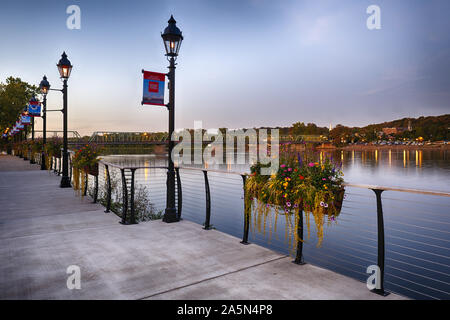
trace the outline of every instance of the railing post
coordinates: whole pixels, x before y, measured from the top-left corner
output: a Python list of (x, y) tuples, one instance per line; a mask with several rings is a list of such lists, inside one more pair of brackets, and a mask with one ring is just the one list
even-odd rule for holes
[(72, 164), (72, 159), (70, 155), (70, 153), (68, 157), (69, 159), (69, 179), (71, 183), (72, 181), (72, 169), (73, 171)]
[(98, 175), (96, 175), (95, 178), (95, 183), (94, 192), (93, 203), (97, 203), (98, 197)]
[(54, 166), (53, 171), (56, 175), (57, 171), (57, 159), (59, 158), (54, 157)]
[(304, 265), (305, 263), (304, 261), (302, 251), (303, 253), (303, 208), (299, 207), (299, 213), (297, 231), (297, 240), (298, 238), (296, 257), (293, 263), (300, 265)]
[(136, 169), (132, 167), (131, 172), (131, 181), (130, 200), (130, 215), (131, 213), (130, 220), (130, 224), (136, 224), (135, 213), (134, 197), (135, 189), (135, 173)]
[(250, 244), (248, 241), (249, 228), (250, 222), (250, 213), (251, 208), (247, 205), (246, 196), (246, 190), (245, 186), (246, 182), (246, 175), (241, 175), (242, 179), (243, 179), (244, 199), (244, 228), (243, 239), (241, 242), (241, 243), (246, 245)]
[(122, 212), (122, 221), (119, 223), (123, 224), (127, 224), (126, 217), (128, 209), (128, 195), (126, 181), (125, 173), (125, 169), (122, 168), (121, 170), (122, 184), (122, 192), (123, 196), (122, 203), (123, 201)]
[(177, 185), (177, 206), (178, 220), (181, 220), (182, 206), (182, 190), (181, 181), (180, 177), (179, 168), (175, 168)]
[(88, 181), (88, 174), (87, 172), (83, 173), (85, 174), (85, 180), (84, 191), (83, 196), (86, 196), (87, 195)]
[(112, 190), (110, 173), (108, 165), (105, 164), (105, 166), (107, 173), (107, 203), (105, 213), (109, 213), (110, 212), (111, 202), (111, 196)]
[(205, 187), (206, 210), (206, 216), (204, 225), (204, 229), (206, 230), (210, 230), (211, 228), (210, 224), (211, 206), (210, 190), (208, 177), (207, 174), (207, 170), (201, 170), (203, 171)]
[(384, 223), (382, 205), (381, 195), (384, 190), (378, 189), (372, 189), (376, 195), (377, 207), (377, 226), (378, 242), (377, 246), (378, 250), (378, 255), (377, 262), (380, 272), (379, 276), (380, 278), (378, 282), (378, 278), (376, 282), (380, 284), (380, 288), (376, 288), (370, 291), (383, 296), (387, 296), (389, 293), (384, 290), (384, 278), (385, 256), (385, 246), (384, 227)]

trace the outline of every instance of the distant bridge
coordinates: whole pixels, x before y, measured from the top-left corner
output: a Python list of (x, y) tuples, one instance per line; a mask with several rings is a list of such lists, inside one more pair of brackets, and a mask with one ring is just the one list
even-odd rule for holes
[[(142, 144), (146, 145), (151, 144), (160, 145), (167, 144), (169, 139), (168, 133), (137, 132), (117, 132), (97, 131), (92, 134), (88, 142), (103, 145), (105, 145)], [(327, 141), (327, 137), (320, 135), (286, 135), (280, 136), (279, 143), (321, 143)], [(213, 141), (203, 141), (203, 143), (210, 143)]]
[(95, 131), (89, 139), (89, 143), (93, 143), (102, 145), (106, 145), (141, 144), (154, 144), (158, 145), (167, 144), (168, 140), (168, 133), (135, 132), (117, 132)]
[[(100, 145), (164, 145), (168, 143), (168, 133), (136, 132), (123, 132), (101, 131), (95, 131), (88, 140), (88, 143), (92, 143)], [(328, 141), (326, 136), (318, 135), (284, 135), (279, 137), (279, 143), (320, 143)], [(68, 131), (69, 144), (79, 144), (84, 142), (80, 134), (76, 131)], [(51, 138), (55, 137), (62, 138), (64, 132), (62, 131), (47, 130), (47, 138)], [(42, 137), (42, 130), (35, 130), (35, 137)], [(203, 141), (204, 145), (213, 142), (211, 141)]]

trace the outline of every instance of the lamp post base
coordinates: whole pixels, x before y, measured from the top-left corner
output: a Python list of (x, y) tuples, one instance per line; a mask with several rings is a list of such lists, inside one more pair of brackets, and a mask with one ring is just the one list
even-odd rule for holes
[(177, 213), (175, 208), (166, 208), (165, 211), (165, 213), (163, 217), (163, 222), (169, 223), (178, 222), (179, 220), (177, 216)]
[(373, 289), (369, 291), (372, 291), (370, 292), (386, 297), (384, 296), (389, 296), (387, 295), (391, 294), (383, 289)]
[(70, 180), (68, 176), (63, 176), (61, 180), (60, 187), (63, 188), (70, 188), (71, 186)]
[(42, 155), (41, 160), (41, 168), (39, 169), (43, 170), (46, 170), (46, 160), (44, 155)]

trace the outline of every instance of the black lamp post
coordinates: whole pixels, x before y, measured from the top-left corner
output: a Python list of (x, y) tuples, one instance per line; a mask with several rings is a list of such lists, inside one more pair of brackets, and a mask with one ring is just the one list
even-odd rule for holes
[(41, 92), (43, 96), (43, 146), (41, 154), (41, 170), (46, 170), (45, 151), (44, 151), (46, 144), (46, 97), (50, 88), (50, 84), (47, 80), (47, 76), (46, 78), (45, 74), (39, 86)]
[(175, 113), (175, 63), (183, 38), (182, 33), (176, 25), (175, 19), (171, 16), (168, 22), (168, 25), (161, 35), (164, 42), (167, 58), (170, 63), (169, 67), (169, 73), (167, 74), (169, 81), (169, 102), (167, 106), (169, 113), (169, 140), (168, 161), (167, 184), (167, 188), (166, 207), (163, 221), (168, 223), (175, 222), (179, 220), (175, 206), (175, 175), (174, 164), (172, 158), (172, 151), (175, 143), (171, 140), (174, 129)]
[[(27, 141), (27, 137), (28, 133), (27, 126), (23, 125), (23, 129), (24, 141)], [(28, 160), (28, 150), (25, 150), (23, 157), (23, 160)], [(23, 113), (27, 113), (28, 106), (25, 106), (23, 112)]]
[(63, 188), (71, 187), (70, 178), (68, 175), (68, 145), (67, 130), (68, 132), (67, 123), (68, 116), (67, 95), (67, 81), (70, 75), (72, 68), (70, 61), (68, 60), (65, 52), (63, 52), (62, 56), (57, 65), (60, 75), (60, 76), (63, 81), (63, 87), (62, 91), (63, 95), (63, 148), (63, 154), (62, 173), (62, 177), (60, 187)]
[[(35, 121), (34, 117), (31, 117), (32, 134), (32, 141), (34, 142), (35, 135), (34, 124), (35, 126)], [(36, 96), (33, 96), (30, 101), (31, 102), (35, 102), (38, 100), (34, 97)], [(34, 158), (32, 156), (29, 163), (34, 164), (35, 162)]]

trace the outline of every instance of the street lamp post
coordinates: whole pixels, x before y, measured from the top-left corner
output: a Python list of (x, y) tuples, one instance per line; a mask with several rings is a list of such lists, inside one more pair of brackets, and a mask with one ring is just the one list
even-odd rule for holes
[[(27, 137), (28, 133), (27, 130), (27, 126), (24, 125), (23, 127), (24, 141), (27, 141)], [(28, 160), (28, 149), (22, 152), (24, 153), (23, 156), (23, 160)], [(24, 113), (27, 112), (27, 108), (29, 107), (25, 106), (23, 111)]]
[(67, 123), (68, 116), (67, 95), (67, 81), (70, 75), (72, 68), (70, 61), (68, 60), (65, 52), (63, 52), (62, 56), (57, 65), (60, 75), (60, 76), (63, 81), (63, 87), (62, 91), (63, 95), (63, 148), (63, 154), (62, 173), (62, 177), (60, 187), (63, 188), (71, 187), (70, 178), (68, 175), (68, 145), (67, 130), (68, 132)]
[(42, 94), (43, 94), (43, 141), (43, 145), (41, 153), (41, 170), (46, 170), (45, 148), (46, 144), (46, 101), (47, 101), (46, 97), (50, 88), (50, 85), (48, 81), (47, 82), (47, 78), (44, 74), (43, 80), (41, 81), (39, 86)]
[(182, 33), (176, 25), (175, 19), (171, 16), (168, 22), (168, 25), (161, 35), (164, 42), (167, 58), (170, 63), (169, 67), (169, 73), (167, 74), (169, 81), (169, 102), (167, 105), (169, 112), (169, 136), (167, 186), (166, 207), (163, 221), (169, 223), (179, 221), (179, 220), (175, 206), (175, 175), (174, 164), (172, 158), (172, 152), (174, 145), (172, 138), (173, 130), (174, 132), (175, 112), (175, 63), (183, 38)]

